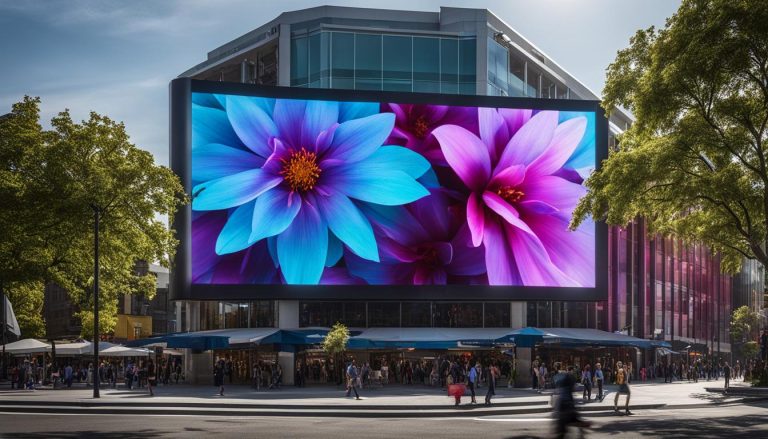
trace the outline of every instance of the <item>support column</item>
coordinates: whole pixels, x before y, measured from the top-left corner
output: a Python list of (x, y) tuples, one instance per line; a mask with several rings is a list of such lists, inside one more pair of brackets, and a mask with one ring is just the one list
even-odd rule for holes
[(523, 328), (527, 326), (527, 302), (516, 301), (511, 303), (511, 327), (515, 329)]
[(290, 86), (290, 63), (291, 43), (290, 32), (291, 28), (289, 24), (279, 24), (278, 47), (277, 55), (278, 61), (278, 86)]
[[(278, 316), (278, 328), (283, 329), (294, 329), (299, 327), (299, 302), (296, 300), (281, 300), (277, 302)], [(282, 369), (282, 380), (284, 385), (293, 385), (295, 376), (295, 365), (296, 359), (295, 350), (295, 346), (289, 345), (278, 345), (278, 363)]]
[(191, 384), (200, 385), (213, 385), (213, 351), (194, 352), (190, 349), (186, 349), (185, 361), (186, 377), (186, 382)]
[(515, 381), (515, 387), (523, 388), (524, 387), (529, 387), (532, 385), (531, 376), (532, 352), (533, 348), (524, 348), (518, 347), (516, 350), (516, 365), (517, 375)]

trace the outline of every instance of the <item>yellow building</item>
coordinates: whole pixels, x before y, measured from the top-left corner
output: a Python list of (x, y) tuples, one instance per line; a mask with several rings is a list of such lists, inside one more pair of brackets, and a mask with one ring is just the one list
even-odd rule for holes
[(152, 335), (152, 316), (129, 315), (123, 314), (118, 314), (114, 335), (115, 339), (126, 340), (133, 340), (148, 337)]

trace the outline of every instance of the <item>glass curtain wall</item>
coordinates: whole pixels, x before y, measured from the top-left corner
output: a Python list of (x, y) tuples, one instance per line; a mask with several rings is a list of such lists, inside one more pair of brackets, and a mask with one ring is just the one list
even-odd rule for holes
[(461, 37), (434, 37), (327, 31), (320, 31), (309, 35), (293, 37), (291, 43), (291, 87), (331, 88), (409, 92), (426, 92), (450, 94), (475, 94), (476, 39)]

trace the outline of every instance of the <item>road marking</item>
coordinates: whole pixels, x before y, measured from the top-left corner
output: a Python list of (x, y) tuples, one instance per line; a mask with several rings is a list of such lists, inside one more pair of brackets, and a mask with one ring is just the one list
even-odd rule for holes
[(542, 421), (546, 422), (550, 422), (554, 419), (550, 418), (472, 418), (476, 421), (491, 422), (542, 422)]

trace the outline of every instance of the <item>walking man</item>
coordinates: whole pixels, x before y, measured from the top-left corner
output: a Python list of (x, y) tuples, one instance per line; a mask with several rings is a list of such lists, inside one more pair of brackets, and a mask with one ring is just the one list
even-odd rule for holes
[[(478, 377), (477, 367), (471, 367), (469, 371), (468, 382), (468, 386), (470, 390), (471, 396), (471, 404), (476, 404), (476, 398), (475, 389)], [(479, 363), (476, 364), (479, 366)]]
[(485, 398), (485, 405), (490, 407), (491, 403), (491, 398), (495, 395), (496, 381), (499, 376), (500, 376), (500, 372), (494, 360), (490, 366), (488, 370), (488, 379), (487, 377), (488, 389)]
[(731, 368), (728, 362), (725, 362), (724, 368), (723, 368), (725, 384), (724, 385), (724, 390), (727, 392), (729, 388), (729, 384), (731, 376)]
[(627, 416), (632, 414), (629, 409), (629, 405), (631, 393), (627, 379), (627, 373), (625, 370), (621, 361), (616, 363), (616, 382), (619, 387), (615, 397), (614, 403), (614, 407), (615, 413), (619, 411), (618, 406), (619, 394), (626, 394), (625, 413)]
[(602, 402), (604, 398), (603, 389), (603, 385), (604, 377), (601, 365), (600, 363), (596, 363), (595, 366), (594, 378), (597, 385), (598, 391), (597, 399)]
[(349, 365), (346, 370), (347, 386), (346, 396), (349, 397), (352, 391), (354, 391), (356, 399), (359, 400), (361, 399), (356, 389), (356, 383), (358, 375), (356, 365), (356, 361), (354, 358)]

